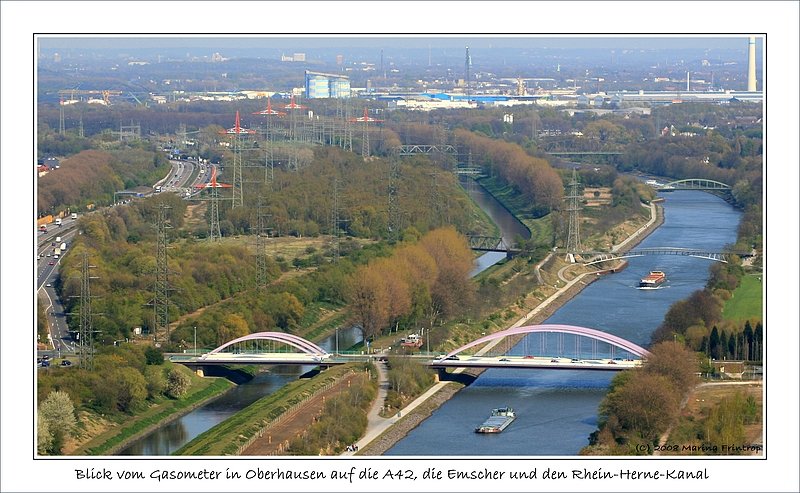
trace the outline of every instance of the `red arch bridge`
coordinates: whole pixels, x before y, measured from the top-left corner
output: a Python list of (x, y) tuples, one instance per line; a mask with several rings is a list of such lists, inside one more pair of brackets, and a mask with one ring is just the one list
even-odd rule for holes
[[(436, 356), (423, 352), (411, 356), (432, 368), (441, 369), (465, 367), (484, 368), (563, 369), (618, 371), (641, 366), (650, 353), (645, 349), (620, 337), (591, 328), (554, 324), (515, 327), (484, 336), (446, 354)], [(201, 356), (178, 354), (171, 355), (170, 360), (192, 367), (200, 367), (210, 365), (276, 365), (281, 364), (321, 366), (325, 367), (375, 358), (376, 354), (331, 353), (314, 343), (295, 335), (277, 332), (261, 332), (234, 339)], [(481, 348), (472, 353), (473, 348)], [(521, 337), (521, 343), (515, 343)]]

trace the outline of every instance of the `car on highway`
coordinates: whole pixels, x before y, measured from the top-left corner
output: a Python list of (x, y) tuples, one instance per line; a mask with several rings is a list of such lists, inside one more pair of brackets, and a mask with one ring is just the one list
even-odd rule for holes
[(502, 358), (498, 361), (503, 362), (510, 362), (510, 359), (506, 358)]
[(50, 283), (46, 283), (45, 287), (52, 287), (52, 284)]
[(559, 360), (555, 358), (554, 358), (549, 361), (552, 363), (559, 363)]
[(52, 266), (56, 264), (55, 263), (54, 261), (50, 261), (48, 265)]

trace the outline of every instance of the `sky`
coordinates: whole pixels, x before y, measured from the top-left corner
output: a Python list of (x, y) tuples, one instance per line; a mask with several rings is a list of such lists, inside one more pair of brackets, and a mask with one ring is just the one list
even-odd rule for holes
[(401, 46), (405, 48), (426, 48), (430, 46), (443, 48), (471, 46), (477, 48), (555, 48), (574, 49), (578, 48), (646, 50), (659, 49), (697, 49), (746, 50), (747, 34), (703, 37), (672, 36), (664, 37), (567, 35), (559, 36), (450, 36), (373, 36), (305, 35), (300, 34), (289, 36), (270, 36), (246, 35), (235, 37), (198, 35), (194, 36), (179, 35), (166, 37), (127, 36), (101, 37), (39, 37), (41, 50), (120, 50), (166, 48), (187, 48), (210, 49), (241, 48), (245, 45), (250, 48), (280, 48), (303, 49), (345, 47), (362, 48), (375, 47), (376, 43), (385, 46)]

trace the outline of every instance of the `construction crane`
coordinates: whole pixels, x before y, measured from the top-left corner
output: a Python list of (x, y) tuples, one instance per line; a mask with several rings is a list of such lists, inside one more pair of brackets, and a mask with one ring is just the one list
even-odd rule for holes
[(119, 96), (123, 94), (123, 91), (111, 90), (89, 90), (69, 89), (64, 90), (59, 90), (58, 93), (61, 96), (69, 95), (69, 99), (74, 100), (76, 95), (102, 95), (103, 100), (106, 105), (110, 104), (110, 96)]

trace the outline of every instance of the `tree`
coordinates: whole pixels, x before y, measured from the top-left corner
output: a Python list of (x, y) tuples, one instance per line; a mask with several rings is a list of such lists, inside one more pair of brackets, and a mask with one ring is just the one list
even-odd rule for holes
[(651, 354), (647, 360), (645, 371), (668, 378), (681, 394), (688, 392), (696, 383), (696, 373), (698, 369), (698, 363), (695, 354), (682, 343), (674, 341), (665, 341), (650, 348)]
[(164, 360), (163, 351), (158, 348), (148, 346), (144, 352), (147, 365), (164, 365)]
[(134, 368), (129, 367), (118, 369), (112, 379), (112, 385), (117, 389), (117, 409), (122, 412), (131, 413), (137, 409), (144, 401), (148, 397), (147, 384), (143, 375)]
[(37, 411), (37, 454), (44, 455), (51, 451), (54, 440), (53, 432), (51, 432), (49, 422), (42, 415), (41, 411)]
[(191, 386), (191, 381), (189, 377), (174, 367), (173, 369), (169, 371), (167, 378), (166, 390), (165, 392), (168, 397), (176, 399), (184, 395), (188, 391)]
[(347, 289), (347, 298), (349, 302), (351, 313), (356, 323), (360, 325), (364, 334), (364, 338), (368, 340), (380, 334), (381, 330), (387, 325), (389, 320), (388, 301), (388, 292), (386, 288), (385, 280), (378, 271), (367, 264), (359, 268), (350, 279)]
[(642, 371), (638, 371), (625, 384), (617, 388), (608, 395), (608, 403), (605, 411), (616, 416), (622, 429), (626, 431), (629, 437), (640, 437), (650, 441), (657, 439), (660, 433), (664, 431), (672, 420), (678, 414), (680, 398), (670, 380), (665, 376)]
[(749, 360), (753, 360), (753, 352), (754, 332), (749, 320), (745, 322), (745, 324), (743, 332), (746, 346), (745, 347), (745, 359)]
[(49, 432), (52, 436), (49, 450), (59, 454), (65, 437), (73, 432), (76, 422), (74, 411), (74, 406), (68, 394), (62, 391), (52, 391), (40, 405), (38, 412), (38, 417), (45, 422)]
[(719, 332), (716, 325), (712, 329), (709, 339), (708, 347), (710, 356), (714, 359), (720, 359), (720, 339)]
[(145, 368), (144, 377), (146, 382), (147, 396), (148, 399), (153, 399), (161, 395), (164, 391), (167, 383), (164, 374), (164, 370), (162, 366), (149, 366)]
[(225, 316), (222, 324), (220, 324), (217, 330), (217, 345), (221, 345), (232, 340), (242, 337), (250, 333), (247, 321), (239, 314), (232, 313)]

